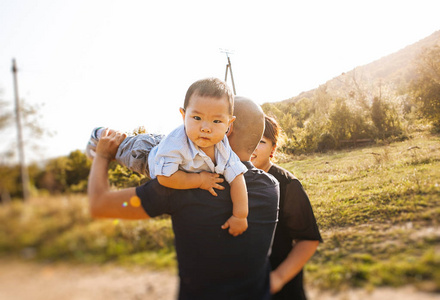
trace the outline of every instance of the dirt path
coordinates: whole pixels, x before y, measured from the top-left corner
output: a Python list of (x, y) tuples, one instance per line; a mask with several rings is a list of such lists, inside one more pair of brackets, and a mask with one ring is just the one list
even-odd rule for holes
[(0, 260), (0, 300), (109, 300), (117, 299), (126, 300), (136, 300), (140, 299), (169, 300), (174, 299), (177, 288), (177, 276), (169, 272), (147, 270), (139, 268), (104, 267), (61, 264), (40, 264), (17, 261), (10, 261)]
[[(154, 271), (143, 268), (126, 268), (111, 266), (81, 266), (66, 264), (41, 264), (12, 260), (0, 259), (0, 300), (84, 300), (168, 300), (175, 299), (178, 281), (176, 275), (165, 271)], [(310, 300), (375, 300), (390, 299), (409, 300), (413, 299), (420, 300), (429, 300), (440, 299), (440, 294), (431, 294), (418, 292), (409, 287), (395, 289), (377, 289), (371, 293), (360, 290), (351, 290), (344, 293), (335, 295), (328, 293), (322, 293), (318, 291), (309, 289)]]

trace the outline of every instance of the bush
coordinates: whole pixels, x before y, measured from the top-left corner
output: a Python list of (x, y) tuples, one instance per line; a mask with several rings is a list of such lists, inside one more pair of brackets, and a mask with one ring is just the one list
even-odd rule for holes
[(333, 136), (333, 135), (327, 132), (321, 135), (318, 141), (318, 145), (317, 147), (318, 151), (323, 152), (325, 152), (329, 150), (333, 150), (336, 149), (337, 143), (336, 139)]
[(9, 205), (0, 207), (0, 254), (7, 255), (18, 253), (27, 258), (35, 257), (39, 259), (52, 260), (65, 260), (81, 262), (89, 262), (130, 261), (130, 256), (137, 255), (143, 257), (157, 256), (159, 252), (166, 257), (160, 261), (161, 266), (175, 266), (175, 261), (169, 257), (174, 257), (174, 237), (170, 218), (166, 217), (141, 221), (93, 220), (90, 216), (87, 199), (83, 194), (76, 196), (67, 196), (42, 198), (38, 199), (32, 198), (29, 203), (14, 201)]

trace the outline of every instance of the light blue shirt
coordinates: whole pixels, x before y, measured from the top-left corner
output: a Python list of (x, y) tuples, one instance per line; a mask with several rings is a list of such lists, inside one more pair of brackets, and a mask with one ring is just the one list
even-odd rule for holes
[(164, 138), (157, 146), (152, 149), (148, 157), (148, 163), (150, 176), (153, 180), (157, 175), (170, 176), (178, 170), (182, 170), (188, 172), (195, 173), (206, 171), (223, 175), (228, 183), (231, 183), (237, 175), (247, 172), (247, 168), (240, 160), (237, 155), (233, 152), (230, 146), (226, 134), (223, 140), (215, 145), (215, 158), (217, 165), (214, 165), (213, 161), (196, 145), (187, 137), (184, 126), (185, 125), (181, 125)]

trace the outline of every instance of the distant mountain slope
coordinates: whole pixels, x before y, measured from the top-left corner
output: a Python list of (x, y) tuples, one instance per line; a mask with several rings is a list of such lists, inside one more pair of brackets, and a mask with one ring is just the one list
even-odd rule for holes
[[(342, 74), (324, 83), (333, 90), (342, 89), (347, 78), (356, 78), (360, 84), (361, 83), (369, 82), (375, 84), (379, 82), (383, 84), (392, 85), (396, 88), (406, 85), (415, 75), (413, 62), (424, 48), (429, 48), (437, 44), (440, 44), (440, 30), (435, 32), (431, 35), (390, 55), (381, 58), (369, 64), (357, 67), (352, 70)], [(313, 89), (286, 100), (279, 102), (295, 102), (303, 98), (308, 98), (312, 97), (316, 89)]]

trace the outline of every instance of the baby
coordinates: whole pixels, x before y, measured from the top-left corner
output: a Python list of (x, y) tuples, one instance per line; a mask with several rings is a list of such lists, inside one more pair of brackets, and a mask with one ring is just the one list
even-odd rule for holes
[[(160, 135), (145, 134), (127, 137), (119, 147), (116, 157), (119, 162), (133, 170), (146, 175), (152, 179), (157, 178), (161, 185), (176, 189), (185, 189), (200, 188), (209, 191), (212, 195), (217, 196), (215, 189), (225, 189), (219, 183), (224, 182), (218, 175), (222, 174), (230, 186), (230, 191), (233, 204), (233, 214), (222, 226), (223, 230), (229, 228), (229, 233), (234, 236), (242, 234), (247, 228), (248, 203), (246, 186), (243, 174), (247, 169), (230, 147), (226, 135), (235, 119), (233, 115), (234, 98), (232, 92), (225, 82), (215, 78), (209, 78), (197, 81), (190, 86), (186, 94), (183, 108), (180, 108), (184, 124), (173, 131), (165, 137)], [(102, 133), (105, 129), (99, 128), (92, 131), (92, 138), (87, 148), (88, 155), (93, 156), (93, 149)]]

